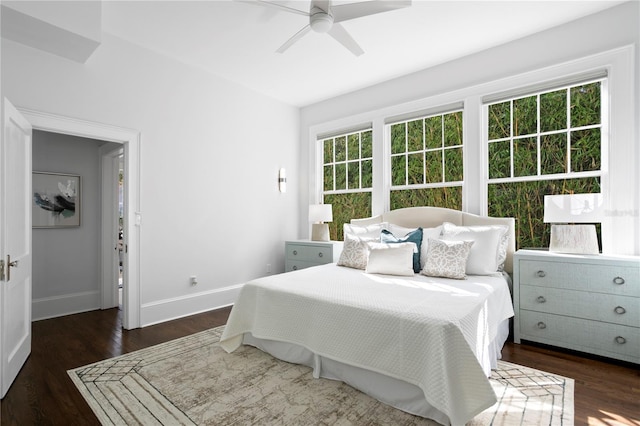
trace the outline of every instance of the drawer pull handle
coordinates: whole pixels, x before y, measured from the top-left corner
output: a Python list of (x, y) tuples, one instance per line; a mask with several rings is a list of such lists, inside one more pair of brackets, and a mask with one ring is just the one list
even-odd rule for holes
[(613, 280), (614, 283), (620, 285), (624, 284), (625, 282), (624, 278), (617, 276), (619, 277), (615, 277)]
[(546, 301), (545, 297), (543, 296), (538, 296), (537, 299), (536, 299), (538, 303), (545, 303)]
[(546, 328), (546, 324), (543, 322), (541, 321), (537, 323), (537, 328), (540, 329), (544, 329)]
[(626, 339), (625, 338), (621, 336), (617, 336), (615, 339), (615, 342), (619, 344), (624, 344), (626, 343)]
[(319, 252), (318, 255), (321, 259), (323, 257), (323, 253), (321, 252)]
[(295, 264), (292, 268), (293, 271), (294, 269), (294, 271), (298, 269), (298, 268)]
[(546, 272), (542, 270), (538, 270), (540, 271), (537, 271), (536, 276), (542, 278), (546, 276)]
[(618, 314), (624, 314), (626, 313), (626, 309), (625, 308), (621, 306), (617, 306), (614, 310), (615, 313)]
[(298, 254), (297, 250), (293, 250), (293, 255), (297, 255)]

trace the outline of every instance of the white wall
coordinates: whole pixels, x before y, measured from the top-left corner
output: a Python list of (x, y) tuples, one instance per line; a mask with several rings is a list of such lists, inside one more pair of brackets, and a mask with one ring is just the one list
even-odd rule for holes
[(33, 171), (38, 171), (81, 175), (80, 202), (81, 226), (77, 227), (57, 229), (39, 228), (33, 230), (32, 239), (32, 291), (33, 305), (32, 316), (34, 320), (97, 309), (100, 307), (101, 298), (100, 263), (100, 166), (99, 146), (104, 142), (48, 132), (34, 131), (33, 135), (32, 160)]
[[(623, 254), (640, 254), (640, 197), (638, 164), (640, 164), (640, 133), (637, 113), (640, 109), (640, 53), (640, 2), (630, 2), (543, 32), (450, 62), (306, 107), (301, 109), (301, 159), (302, 175), (308, 179), (300, 183), (310, 189), (300, 196), (299, 215), (305, 216), (310, 199), (313, 203), (317, 194), (315, 170), (315, 134), (369, 122), (374, 124), (374, 156), (383, 154), (381, 134), (385, 116), (393, 115), (464, 100), (467, 108), (474, 102), (479, 109), (482, 94), (490, 94), (492, 90), (525, 81), (527, 75), (536, 72), (550, 76), (558, 65), (581, 61), (586, 64), (591, 56), (632, 45), (628, 64), (618, 67), (612, 81), (619, 81), (621, 72), (627, 74), (629, 85), (609, 88), (624, 99), (624, 104), (630, 106), (624, 111), (615, 111), (612, 119), (609, 175), (605, 178), (614, 193), (610, 207), (616, 228), (615, 237), (624, 240)], [(465, 189), (468, 199), (465, 210), (477, 213), (483, 213), (481, 194), (482, 164), (476, 164), (465, 171)], [(465, 155), (469, 159), (482, 158), (480, 117), (465, 115), (465, 132), (472, 128), (466, 140)], [(373, 211), (378, 214), (385, 207), (384, 201), (374, 193)], [(301, 223), (299, 234), (308, 235), (307, 224)], [(374, 166), (383, 167), (380, 159)], [(621, 241), (608, 242), (612, 247)]]
[[(297, 238), (298, 216), (299, 110), (251, 91), (234, 83), (207, 74), (104, 33), (101, 45), (85, 64), (80, 64), (6, 40), (2, 41), (2, 84), (5, 96), (20, 107), (137, 130), (141, 132), (140, 177), (141, 209), (141, 320), (144, 325), (224, 305), (233, 301), (237, 285), (266, 273), (266, 265), (271, 263), (273, 272), (284, 271), (284, 239)], [(277, 189), (277, 174), (280, 167), (287, 167), (289, 192), (281, 195)], [(190, 275), (197, 275), (199, 284), (193, 287), (189, 284)]]

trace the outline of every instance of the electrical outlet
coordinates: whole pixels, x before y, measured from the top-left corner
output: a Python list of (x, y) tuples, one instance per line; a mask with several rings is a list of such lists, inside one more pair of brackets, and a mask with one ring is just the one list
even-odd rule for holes
[(271, 265), (269, 262), (266, 266), (266, 273), (270, 273), (272, 272)]
[(198, 283), (197, 277), (195, 276), (190, 276), (190, 284), (193, 286), (197, 285)]

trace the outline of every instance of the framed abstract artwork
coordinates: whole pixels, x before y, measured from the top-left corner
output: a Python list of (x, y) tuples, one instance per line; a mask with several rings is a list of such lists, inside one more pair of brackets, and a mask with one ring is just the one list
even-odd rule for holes
[(75, 175), (44, 172), (33, 172), (32, 181), (33, 190), (32, 205), (32, 224), (33, 228), (53, 228), (76, 227), (80, 226), (80, 175)]

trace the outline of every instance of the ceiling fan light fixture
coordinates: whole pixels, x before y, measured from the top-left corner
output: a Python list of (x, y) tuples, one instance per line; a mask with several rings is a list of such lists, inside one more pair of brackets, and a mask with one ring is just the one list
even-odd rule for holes
[(318, 33), (326, 33), (332, 28), (334, 20), (332, 15), (323, 11), (318, 8), (317, 11), (312, 11), (310, 18), (310, 23), (311, 29)]

